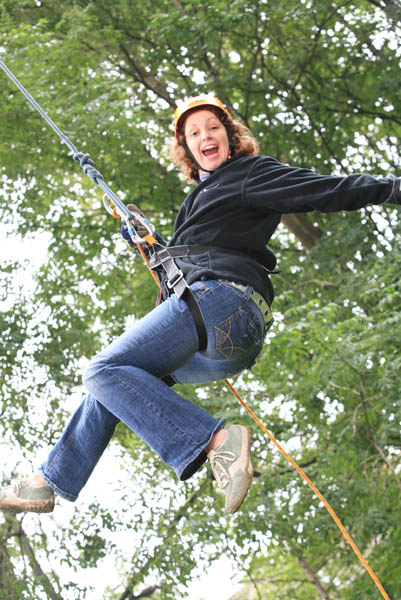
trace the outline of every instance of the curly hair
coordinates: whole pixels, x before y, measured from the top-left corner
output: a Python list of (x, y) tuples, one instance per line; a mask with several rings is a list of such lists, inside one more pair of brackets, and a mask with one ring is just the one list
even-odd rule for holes
[[(232, 156), (237, 155), (247, 156), (257, 155), (259, 151), (259, 145), (257, 141), (253, 136), (249, 129), (240, 122), (228, 116), (214, 107), (208, 107), (208, 109), (214, 112), (226, 128), (230, 140), (232, 144), (231, 149)], [(185, 141), (182, 124), (177, 139), (173, 138), (170, 145), (170, 155), (171, 159), (180, 169), (189, 182), (199, 181), (198, 168), (190, 156), (189, 157), (184, 145)]]

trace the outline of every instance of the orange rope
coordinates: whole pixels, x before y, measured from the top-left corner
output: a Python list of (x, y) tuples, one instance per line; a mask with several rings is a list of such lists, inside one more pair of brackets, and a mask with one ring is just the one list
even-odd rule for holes
[(350, 545), (362, 564), (373, 580), (385, 600), (391, 600), (381, 584), (379, 580), (361, 553), (353, 540), (329, 503), (311, 481), (304, 471), (299, 466), (287, 453), (268, 430), (256, 415), (252, 411), (227, 379), (224, 379), (225, 383), (244, 408), (278, 449), (287, 460), (297, 471), (324, 505), (339, 528), (344, 537)]
[[(320, 492), (301, 468), (284, 449), (274, 437), (267, 429), (261, 421), (248, 406), (229, 381), (225, 379), (225, 383), (234, 395), (252, 418), (277, 448), (286, 459), (290, 463), (309, 486), (315, 494), (324, 505), (343, 535), (366, 570), (374, 582), (385, 600), (390, 600), (390, 598), (384, 589), (380, 581), (363, 556), (354, 541), (329, 503)], [(151, 269), (148, 259), (140, 244), (136, 245), (149, 271), (160, 289), (160, 284), (155, 273)]]
[(140, 244), (136, 244), (137, 248), (141, 255), (141, 256), (145, 263), (148, 270), (152, 276), (158, 287), (160, 288), (160, 284), (156, 274), (154, 272), (151, 268), (150, 265), (149, 261), (141, 245)]

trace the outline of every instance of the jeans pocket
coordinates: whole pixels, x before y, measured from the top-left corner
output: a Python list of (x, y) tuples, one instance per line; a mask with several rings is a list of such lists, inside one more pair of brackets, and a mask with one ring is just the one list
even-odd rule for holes
[(245, 361), (252, 360), (255, 352), (259, 352), (261, 344), (263, 343), (263, 331), (261, 328), (260, 321), (257, 316), (251, 309), (246, 310), (240, 306), (236, 311), (220, 323), (214, 327), (215, 333), (216, 351), (226, 359), (230, 359), (243, 357)]

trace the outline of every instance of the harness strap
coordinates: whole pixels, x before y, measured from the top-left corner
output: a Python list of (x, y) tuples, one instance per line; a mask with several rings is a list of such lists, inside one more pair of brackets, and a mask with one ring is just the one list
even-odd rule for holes
[(196, 298), (185, 279), (183, 272), (177, 267), (170, 249), (162, 246), (160, 250), (155, 250), (150, 258), (149, 263), (151, 270), (161, 265), (166, 273), (167, 285), (170, 294), (175, 293), (178, 298), (182, 298), (187, 304), (193, 317), (199, 340), (199, 350), (202, 351), (206, 349), (207, 345), (207, 334), (205, 322), (203, 316)]
[(190, 310), (195, 323), (199, 341), (199, 351), (203, 351), (206, 350), (208, 341), (207, 332), (205, 322), (203, 316), (196, 298), (189, 286), (188, 286), (185, 291), (182, 297), (187, 304)]
[[(256, 260), (256, 259), (243, 252), (236, 250), (228, 249), (220, 247), (197, 244), (191, 245), (183, 245), (173, 246), (168, 248), (170, 255), (174, 258), (182, 258), (211, 251), (216, 251), (227, 254), (231, 256), (239, 256), (250, 260)], [(281, 271), (275, 270), (271, 270), (259, 262), (257, 263), (266, 271), (267, 275), (277, 274)]]
[[(167, 249), (171, 257), (176, 258), (181, 258), (206, 252), (217, 249), (215, 247), (206, 245), (195, 244), (193, 245), (184, 245), (172, 246)], [(225, 250), (219, 248), (219, 250)], [(159, 254), (159, 252), (156, 253)]]

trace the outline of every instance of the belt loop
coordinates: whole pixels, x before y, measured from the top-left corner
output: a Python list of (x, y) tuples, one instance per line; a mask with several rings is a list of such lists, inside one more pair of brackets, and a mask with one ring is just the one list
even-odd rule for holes
[(244, 298), (247, 300), (249, 300), (251, 297), (254, 290), (254, 289), (251, 285), (247, 285), (244, 294)]

